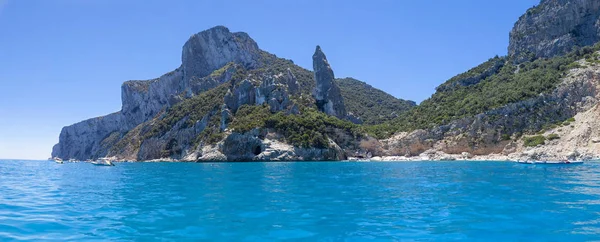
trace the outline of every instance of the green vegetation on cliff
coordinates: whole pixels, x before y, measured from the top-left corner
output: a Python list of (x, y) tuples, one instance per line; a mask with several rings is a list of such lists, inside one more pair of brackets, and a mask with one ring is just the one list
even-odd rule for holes
[[(231, 80), (218, 86), (163, 110), (153, 119), (142, 124), (126, 135), (111, 150), (118, 151), (139, 149), (145, 141), (151, 140), (146, 147), (152, 147), (153, 138), (164, 140), (160, 156), (178, 157), (185, 148), (216, 143), (224, 139), (229, 132), (246, 133), (256, 128), (274, 133), (275, 137), (298, 147), (313, 148), (325, 148), (330, 146), (329, 139), (345, 149), (358, 148), (357, 143), (368, 133), (382, 139), (398, 132), (429, 128), (496, 109), (505, 105), (536, 97), (553, 91), (569, 69), (580, 67), (576, 61), (583, 58), (591, 62), (598, 59), (599, 55), (593, 54), (599, 47), (586, 47), (575, 51), (568, 55), (547, 59), (541, 59), (516, 65), (512, 64), (510, 58), (496, 57), (464, 73), (452, 78), (440, 86), (435, 94), (417, 106), (412, 102), (398, 99), (363, 82), (350, 78), (335, 80), (341, 92), (347, 111), (362, 119), (365, 125), (357, 125), (317, 111), (314, 99), (311, 94), (315, 84), (313, 73), (296, 65), (291, 61), (279, 58), (264, 52), (262, 65), (255, 69), (248, 70), (236, 65), (236, 71)], [(273, 114), (268, 104), (256, 105), (242, 105), (230, 116), (227, 133), (221, 130), (222, 109), (226, 93), (238, 87), (242, 80), (247, 79), (256, 86), (266, 77), (276, 75), (287, 75), (289, 68), (299, 84), (288, 98), (289, 107)], [(526, 146), (535, 146), (560, 137), (555, 135), (543, 136), (539, 135), (522, 138)], [(505, 140), (518, 139), (521, 135), (512, 135), (516, 132), (530, 134), (532, 130), (502, 130), (499, 139)], [(192, 137), (179, 144), (179, 130), (186, 134), (193, 127), (199, 129)], [(217, 77), (233, 64), (228, 64), (226, 67), (217, 70), (212, 74)], [(568, 120), (564, 117), (558, 124), (566, 125), (575, 120)], [(549, 120), (545, 123), (557, 125), (556, 120)], [(280, 88), (288, 82), (281, 82), (277, 88)], [(120, 134), (115, 134), (113, 138), (117, 139)], [(291, 90), (289, 86), (281, 90)], [(527, 110), (532, 113), (536, 110)]]
[[(204, 118), (208, 118), (206, 127), (195, 139), (193, 146), (201, 143), (208, 144), (216, 143), (226, 136), (220, 129), (221, 115), (221, 108), (226, 92), (242, 80), (248, 78), (260, 78), (265, 75), (273, 75), (286, 74), (289, 68), (297, 79), (299, 89), (299, 93), (290, 97), (291, 101), (299, 105), (301, 114), (289, 114), (285, 112), (271, 113), (268, 105), (242, 105), (234, 114), (227, 128), (233, 132), (243, 133), (259, 128), (275, 131), (283, 136), (285, 140), (291, 144), (301, 147), (307, 147), (324, 148), (329, 146), (328, 138), (338, 141), (347, 141), (346, 137), (359, 138), (366, 132), (359, 125), (316, 111), (311, 92), (315, 85), (312, 72), (295, 65), (292, 61), (282, 59), (267, 53), (263, 53), (263, 66), (250, 70), (239, 68), (230, 82), (224, 83), (217, 87), (185, 100), (167, 109), (151, 122), (143, 124), (142, 141), (154, 137), (159, 138), (177, 125), (181, 125), (178, 129), (191, 127)], [(340, 80), (348, 101), (353, 97), (360, 97), (351, 101), (350, 106), (364, 114), (375, 117), (376, 112), (383, 110), (390, 113), (395, 112), (403, 112), (415, 104), (397, 99), (392, 96), (354, 79)], [(367, 119), (373, 123), (381, 122), (390, 116)], [(224, 71), (225, 67), (215, 71), (214, 75), (218, 75)], [(368, 107), (360, 107), (361, 100), (368, 103)], [(370, 95), (375, 98), (368, 100)]]
[(349, 135), (353, 138), (360, 138), (364, 132), (359, 125), (354, 124), (348, 121), (341, 120), (333, 116), (329, 116), (323, 113), (310, 108), (303, 109), (301, 113), (297, 115), (280, 112), (274, 114), (270, 113), (268, 105), (256, 106), (243, 105), (235, 114), (235, 118), (231, 123), (229, 127), (233, 132), (242, 133), (247, 132), (255, 128), (265, 128), (270, 129), (284, 136), (287, 142), (296, 146), (308, 148), (308, 147), (323, 148), (328, 147), (328, 142), (327, 138), (338, 139), (341, 134)]
[[(274, 55), (266, 52), (261, 53), (262, 58), (263, 66), (259, 68), (252, 71), (251, 73), (256, 75), (259, 74), (267, 74), (276, 75), (281, 73), (286, 75), (288, 67), (296, 78), (299, 85), (300, 93), (304, 94), (305, 96), (310, 97), (313, 89), (315, 86), (315, 82), (313, 76), (313, 72), (296, 65), (293, 61), (281, 58)], [(305, 98), (301, 104), (307, 106), (313, 105), (314, 99), (310, 98)]]
[[(582, 58), (593, 57), (594, 51), (600, 50), (600, 45), (575, 50), (567, 55), (546, 59), (541, 58), (531, 62), (523, 63), (519, 65), (506, 64), (495, 74), (488, 77), (473, 85), (457, 86), (451, 91), (438, 91), (418, 106), (410, 110), (406, 113), (391, 121), (383, 124), (367, 127), (370, 133), (381, 138), (388, 137), (399, 131), (409, 131), (417, 129), (424, 129), (446, 124), (451, 121), (471, 116), (498, 108), (502, 106), (536, 97), (541, 94), (552, 92), (568, 70), (580, 66), (575, 62)], [(484, 70), (488, 68), (477, 67), (458, 76), (475, 75), (477, 70)], [(457, 80), (453, 77), (449, 82)]]
[(341, 91), (345, 106), (347, 111), (353, 113), (355, 116), (360, 117), (364, 124), (379, 124), (392, 119), (400, 115), (416, 105), (414, 102), (395, 98), (395, 97), (385, 92), (375, 88), (361, 81), (351, 78), (344, 78), (342, 79), (337, 79), (336, 81)]
[[(224, 97), (231, 83), (224, 83), (224, 84), (193, 97), (175, 105), (167, 110), (165, 114), (161, 116), (156, 122), (152, 124), (149, 132), (144, 134), (145, 138), (160, 136), (172, 128), (178, 122), (187, 117), (187, 121), (183, 124), (183, 128), (192, 126), (206, 116), (215, 113), (220, 110)], [(218, 125), (215, 130), (218, 132)], [(212, 129), (215, 127), (209, 127), (206, 127)], [(213, 122), (208, 122), (214, 124), (214, 120)]]
[[(360, 117), (364, 124), (379, 124), (394, 118), (416, 105), (414, 102), (395, 98), (395, 97), (371, 86), (361, 81), (351, 78), (335, 79), (340, 89), (347, 111), (353, 113), (355, 116)], [(299, 85), (303, 97), (297, 96), (291, 98), (302, 106), (309, 107), (315, 107), (314, 100), (311, 95), (315, 86), (314, 73), (297, 65), (293, 61), (280, 58), (263, 51), (262, 56), (263, 67), (250, 71), (251, 74), (256, 75), (266, 73), (273, 75), (281, 73), (287, 73), (288, 67), (294, 73)]]
[(537, 136), (528, 137), (524, 138), (524, 146), (529, 147), (534, 147), (540, 145), (544, 145), (547, 138), (541, 135), (535, 135)]
[(265, 104), (266, 105), (256, 106), (244, 105), (240, 107), (234, 116), (235, 116), (234, 120), (229, 124), (229, 128), (234, 131), (240, 133), (247, 132), (255, 128), (260, 128), (265, 126), (265, 121), (272, 115), (269, 109), (269, 106)]
[(339, 142), (341, 135), (349, 135), (356, 140), (362, 136), (363, 132), (359, 125), (354, 124), (348, 121), (344, 121), (337, 118), (312, 109), (304, 109), (300, 115), (287, 115), (281, 112), (274, 115), (268, 118), (265, 123), (265, 127), (274, 129), (283, 134), (288, 142), (294, 145), (302, 147), (309, 147), (324, 148), (328, 146), (328, 137), (334, 140), (340, 145), (344, 142)]

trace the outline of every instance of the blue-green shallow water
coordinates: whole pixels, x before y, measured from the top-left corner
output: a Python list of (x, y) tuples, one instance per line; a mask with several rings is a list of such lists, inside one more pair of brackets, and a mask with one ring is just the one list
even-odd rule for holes
[(505, 241), (518, 240), (570, 241), (600, 239), (600, 163), (569, 166), (535, 166), (501, 162), (423, 162), (377, 163), (120, 163), (113, 167), (98, 167), (83, 163), (56, 164), (49, 161), (0, 161), (0, 241), (21, 240), (178, 240), (266, 241), (284, 239), (332, 241), (395, 240), (453, 240), (457, 239)]

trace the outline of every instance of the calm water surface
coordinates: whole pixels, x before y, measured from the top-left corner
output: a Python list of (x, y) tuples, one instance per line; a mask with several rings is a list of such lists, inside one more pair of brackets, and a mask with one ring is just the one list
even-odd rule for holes
[(23, 240), (178, 240), (265, 241), (283, 239), (317, 241), (412, 240), (432, 239), (437, 240), (541, 240), (564, 241), (600, 239), (600, 163), (569, 166), (535, 166), (501, 162), (413, 162), (391, 163), (120, 163), (113, 167), (97, 167), (83, 163), (56, 164), (50, 161), (0, 161), (0, 241)]

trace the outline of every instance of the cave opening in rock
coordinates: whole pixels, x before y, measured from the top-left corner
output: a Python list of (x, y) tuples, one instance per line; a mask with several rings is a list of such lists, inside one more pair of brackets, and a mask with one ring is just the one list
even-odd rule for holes
[(262, 151), (260, 146), (255, 146), (253, 150), (254, 155), (259, 155)]

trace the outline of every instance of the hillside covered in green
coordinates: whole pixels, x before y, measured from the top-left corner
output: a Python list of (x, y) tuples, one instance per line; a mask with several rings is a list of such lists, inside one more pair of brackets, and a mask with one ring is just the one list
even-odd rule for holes
[[(579, 67), (576, 61), (583, 58), (596, 63), (598, 54), (594, 52), (600, 50), (600, 45), (577, 48), (566, 55), (549, 58), (539, 58), (533, 61), (513, 65), (512, 59), (505, 57), (497, 57), (464, 73), (458, 75), (443, 83), (440, 87), (454, 86), (451, 90), (445, 88), (440, 89), (429, 98), (414, 108), (392, 120), (383, 124), (368, 127), (369, 132), (379, 138), (386, 138), (398, 132), (430, 128), (448, 123), (455, 120), (476, 115), (513, 103), (536, 97), (553, 91), (560, 82), (561, 78), (565, 76), (568, 70)], [(506, 63), (494, 73), (488, 76), (482, 74), (489, 69), (491, 62), (501, 60)], [(478, 76), (483, 76), (480, 80), (469, 85), (451, 85), (465, 79)]]
[(560, 139), (567, 133), (558, 129), (574, 126), (573, 117), (591, 108), (599, 100), (596, 69), (600, 63), (598, 37), (597, 21), (600, 17), (600, 5), (591, 0), (542, 1), (518, 20), (510, 34), (510, 42), (507, 56), (496, 56), (440, 84), (429, 98), (417, 105), (413, 102), (400, 99), (353, 78), (335, 79), (335, 63), (330, 63), (318, 44), (312, 57), (312, 68), (304, 68), (259, 48), (257, 43), (246, 33), (229, 31), (225, 26), (217, 26), (193, 35), (183, 46), (181, 67), (154, 79), (143, 81), (127, 81), (122, 86), (122, 109), (117, 112), (83, 121), (63, 128), (52, 156), (64, 159), (94, 159), (100, 157), (115, 157), (122, 160), (148, 160), (165, 159), (190, 161), (341, 160), (353, 157), (366, 157), (370, 154), (393, 157), (439, 154), (465, 155), (514, 154), (540, 160), (534, 153), (526, 154), (526, 147), (535, 147), (577, 140), (582, 141), (563, 151), (562, 156), (583, 146), (595, 147), (600, 138), (582, 128), (578, 138)]
[(364, 124), (370, 125), (383, 123), (397, 117), (416, 105), (415, 102), (399, 99), (381, 90), (377, 89), (366, 83), (352, 78), (344, 78), (342, 79), (337, 79), (336, 81), (341, 91), (347, 110), (355, 115), (355, 116), (360, 117)]

